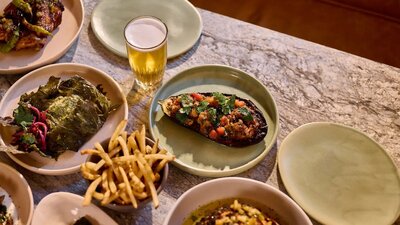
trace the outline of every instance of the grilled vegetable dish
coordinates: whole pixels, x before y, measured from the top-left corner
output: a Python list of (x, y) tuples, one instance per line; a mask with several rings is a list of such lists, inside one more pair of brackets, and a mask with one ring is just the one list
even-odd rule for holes
[[(196, 213), (197, 209), (188, 219), (185, 220), (184, 225), (248, 225), (280, 225), (276, 221), (269, 217), (258, 209), (250, 205), (240, 203), (236, 198), (233, 202), (233, 204), (230, 200), (230, 204), (224, 205), (215, 209), (211, 210), (205, 210), (206, 214), (204, 214), (198, 217)], [(204, 212), (201, 208), (205, 207), (206, 208), (209, 206), (207, 205), (200, 208), (198, 212)]]
[(76, 151), (93, 135), (102, 127), (110, 112), (114, 110), (117, 106), (111, 106), (110, 100), (108, 99), (100, 86), (95, 87), (80, 76), (74, 76), (69, 79), (62, 81), (58, 78), (51, 76), (47, 84), (40, 86), (37, 92), (26, 93), (21, 96), (17, 107), (13, 112), (13, 117), (1, 118), (3, 125), (6, 123), (11, 127), (17, 128), (16, 132), (13, 134), (11, 144), (17, 147), (18, 151), (29, 152), (35, 151), (44, 156), (56, 158), (62, 153), (67, 150)]
[(64, 7), (60, 0), (13, 0), (5, 7), (3, 15), (0, 15), (0, 52), (8, 52), (12, 50), (17, 50), (31, 48), (38, 50), (44, 47), (48, 36), (51, 36), (53, 31), (61, 24)]
[(241, 147), (255, 144), (263, 140), (267, 133), (268, 129), (266, 121), (261, 112), (250, 100), (243, 99), (234, 95), (224, 94), (217, 92), (211, 93), (189, 93), (176, 96), (172, 96), (164, 100), (159, 101), (163, 111), (169, 118), (183, 126), (195, 131), (208, 138), (216, 142), (233, 147)]

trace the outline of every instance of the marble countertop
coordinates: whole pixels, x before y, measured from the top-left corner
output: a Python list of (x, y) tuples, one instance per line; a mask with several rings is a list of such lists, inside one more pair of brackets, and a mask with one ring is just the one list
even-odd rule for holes
[[(253, 75), (267, 87), (276, 101), (280, 117), (280, 131), (277, 142), (264, 160), (255, 167), (236, 176), (251, 178), (267, 183), (285, 191), (276, 168), (277, 149), (284, 138), (294, 129), (303, 124), (318, 121), (330, 121), (350, 126), (364, 132), (384, 147), (398, 168), (400, 168), (400, 146), (399, 142), (400, 126), (400, 69), (372, 61), (333, 49), (210, 12), (199, 9), (203, 22), (203, 29), (201, 37), (194, 47), (184, 54), (168, 62), (165, 78), (167, 80), (179, 72), (194, 66), (206, 64), (222, 64), (238, 68)], [(57, 62), (70, 62), (83, 63), (97, 68), (111, 75), (122, 87), (127, 94), (133, 82), (128, 61), (108, 51), (96, 38), (90, 26), (90, 16), (97, 0), (84, 1), (85, 7), (85, 23), (78, 40), (66, 54)], [(156, 210), (150, 205), (131, 214), (120, 214), (104, 209), (111, 216), (120, 224), (162, 224), (167, 213), (180, 195), (193, 186), (212, 178), (194, 176), (171, 166), (169, 180), (160, 197), (160, 207)], [(12, 165), (26, 177), (33, 191), (35, 204), (51, 192), (65, 191), (83, 195), (87, 186), (79, 173), (65, 176), (45, 176), (36, 174), (26, 170), (11, 161), (8, 157), (1, 153), (0, 159)], [(137, 128), (142, 124), (147, 123), (148, 99), (144, 99), (129, 108), (129, 129)], [(0, 96), (2, 97), (7, 90), (20, 76), (0, 76)]]

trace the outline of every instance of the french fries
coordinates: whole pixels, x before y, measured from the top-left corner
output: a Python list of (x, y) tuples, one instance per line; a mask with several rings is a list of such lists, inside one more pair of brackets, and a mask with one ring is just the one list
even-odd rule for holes
[(128, 121), (122, 120), (113, 133), (105, 149), (100, 143), (95, 143), (95, 149), (86, 149), (81, 151), (81, 154), (85, 154), (95, 156), (99, 159), (97, 162), (92, 161), (81, 164), (81, 174), (85, 179), (92, 180), (85, 194), (83, 204), (88, 206), (93, 198), (99, 200), (101, 205), (112, 203), (123, 205), (131, 205), (136, 209), (139, 202), (151, 196), (155, 208), (159, 207), (159, 202), (156, 189), (160, 185), (161, 179), (160, 173), (166, 164), (176, 158), (172, 155), (168, 155), (167, 151), (158, 149), (158, 139), (152, 147), (146, 144), (145, 128), (144, 124), (139, 131), (134, 131), (129, 135), (123, 129)]

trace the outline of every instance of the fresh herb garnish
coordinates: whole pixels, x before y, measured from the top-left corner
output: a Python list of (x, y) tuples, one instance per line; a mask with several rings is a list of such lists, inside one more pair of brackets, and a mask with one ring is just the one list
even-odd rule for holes
[(215, 125), (218, 123), (217, 116), (217, 110), (214, 108), (208, 108), (207, 111), (208, 112), (210, 121)]
[(29, 145), (34, 144), (36, 143), (36, 139), (34, 135), (31, 133), (27, 133), (23, 134), (20, 138), (21, 143), (23, 143)]
[(230, 114), (231, 112), (234, 108), (235, 101), (236, 97), (237, 96), (233, 95), (225, 101), (224, 104), (221, 105), (221, 108), (224, 115)]
[(179, 113), (188, 115), (190, 113), (191, 109), (191, 107), (187, 106), (188, 107), (183, 107), (179, 109)]
[(241, 114), (244, 121), (249, 122), (247, 121), (252, 121), (253, 119), (253, 118), (250, 112), (247, 108), (243, 107), (241, 108), (238, 109), (238, 110)]
[(183, 113), (178, 112), (175, 116), (178, 121), (183, 124), (184, 124), (188, 117), (189, 116), (185, 113)]
[(16, 123), (24, 128), (28, 127), (32, 124), (34, 117), (30, 109), (21, 105), (19, 105), (18, 108), (15, 109), (13, 115), (14, 113), (14, 118)]
[(212, 95), (213, 96), (214, 96), (220, 105), (224, 104), (226, 101), (226, 97), (221, 93), (217, 92), (213, 92)]
[(193, 105), (193, 101), (189, 96), (188, 94), (183, 94), (181, 97), (181, 103), (183, 107), (191, 107)]
[(208, 108), (206, 107), (210, 104), (206, 101), (201, 101), (197, 107), (196, 109), (199, 113), (204, 111)]

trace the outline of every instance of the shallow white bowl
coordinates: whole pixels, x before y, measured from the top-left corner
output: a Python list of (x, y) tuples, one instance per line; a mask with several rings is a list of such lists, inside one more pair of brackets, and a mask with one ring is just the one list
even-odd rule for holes
[(10, 166), (4, 163), (0, 163), (0, 187), (4, 189), (8, 193), (12, 200), (16, 208), (20, 221), (24, 224), (30, 224), (32, 218), (34, 206), (33, 198), (31, 189), (29, 185), (23, 176), (16, 170)]
[(281, 191), (271, 186), (261, 182), (246, 178), (231, 177), (227, 178), (220, 178), (202, 183), (192, 188), (183, 194), (177, 201), (175, 205), (171, 210), (164, 221), (163, 225), (171, 225), (182, 224), (185, 219), (195, 210), (200, 207), (214, 201), (230, 198), (240, 198), (252, 201), (265, 206), (268, 209), (274, 211), (278, 218), (273, 218), (279, 220), (283, 225), (287, 224), (294, 225), (312, 225), (311, 221), (299, 206), (291, 199)]

